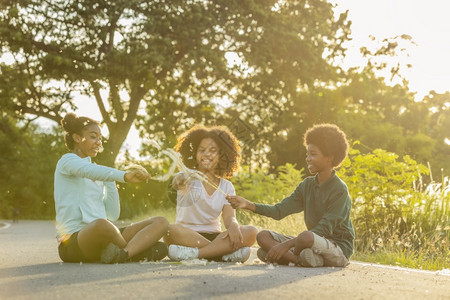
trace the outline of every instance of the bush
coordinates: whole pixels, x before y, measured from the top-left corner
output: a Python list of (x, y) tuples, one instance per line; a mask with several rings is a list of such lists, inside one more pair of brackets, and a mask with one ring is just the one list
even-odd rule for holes
[(420, 257), (422, 263), (443, 266), (448, 266), (450, 261), (449, 256), (450, 227), (449, 218), (449, 190), (448, 179), (444, 178), (442, 184), (431, 183), (425, 188), (422, 175), (429, 175), (429, 170), (406, 155), (401, 162), (397, 155), (380, 149), (375, 150), (371, 153), (364, 155), (353, 149), (337, 174), (347, 183), (353, 201), (352, 218), (356, 234), (355, 246), (357, 252), (367, 253), (386, 252), (402, 253), (402, 257)]
[[(349, 156), (338, 171), (338, 175), (348, 186), (353, 201), (352, 218), (356, 234), (355, 247), (355, 257), (358, 259), (418, 268), (437, 269), (448, 268), (450, 264), (450, 224), (449, 219), (450, 197), (450, 183), (448, 178), (443, 178), (441, 183), (424, 184), (423, 176), (430, 174), (428, 169), (406, 155), (400, 160), (397, 154), (378, 149), (367, 155), (351, 148)], [(257, 169), (253, 172), (249, 171), (248, 167), (244, 167), (232, 180), (238, 194), (252, 201), (270, 204), (277, 203), (292, 192), (304, 176), (303, 170), (296, 170), (293, 165), (288, 164), (278, 168), (278, 174), (268, 174), (264, 169)], [(241, 224), (249, 224), (262, 228), (266, 228), (290, 235), (296, 235), (306, 229), (302, 214), (291, 215), (280, 222), (238, 209), (238, 219)]]
[(9, 219), (13, 217), (13, 210), (18, 210), (20, 219), (53, 219), (55, 216), (55, 211), (53, 193), (53, 182), (54, 172), (58, 158), (65, 152), (64, 145), (59, 141), (63, 138), (55, 132), (45, 133), (40, 132), (36, 126), (31, 124), (24, 128), (8, 117), (2, 116), (0, 119), (0, 151), (2, 154), (0, 158), (0, 200), (0, 218)]

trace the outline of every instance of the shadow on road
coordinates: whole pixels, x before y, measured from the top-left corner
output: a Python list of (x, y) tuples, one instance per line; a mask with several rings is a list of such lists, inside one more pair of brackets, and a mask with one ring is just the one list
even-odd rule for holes
[(107, 289), (112, 286), (120, 287), (134, 286), (133, 290), (139, 294), (138, 290), (156, 292), (162, 289), (169, 289), (174, 298), (193, 298), (224, 295), (242, 294), (243, 292), (262, 291), (277, 287), (297, 283), (310, 277), (326, 275), (343, 269), (337, 268), (307, 268), (280, 266), (272, 267), (264, 264), (258, 265), (244, 265), (224, 263), (214, 263), (206, 265), (187, 265), (173, 264), (167, 261), (158, 263), (134, 263), (115, 265), (64, 263), (58, 263), (38, 264), (0, 269), (0, 290), (15, 288), (13, 295), (18, 296), (31, 296), (37, 293), (46, 293), (53, 289), (58, 290), (86, 286)]

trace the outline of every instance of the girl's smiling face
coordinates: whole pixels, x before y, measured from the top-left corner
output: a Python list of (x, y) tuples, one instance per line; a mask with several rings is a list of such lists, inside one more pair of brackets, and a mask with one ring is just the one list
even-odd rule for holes
[(211, 138), (205, 138), (201, 140), (201, 141), (197, 150), (196, 157), (198, 169), (203, 172), (214, 172), (218, 164), (219, 160), (219, 148), (215, 141)]
[(85, 127), (82, 132), (81, 136), (77, 134), (73, 134), (73, 138), (75, 142), (74, 153), (83, 158), (88, 157), (86, 156), (95, 157), (101, 149), (102, 143), (102, 136), (101, 131), (99, 126), (95, 124), (92, 124)]

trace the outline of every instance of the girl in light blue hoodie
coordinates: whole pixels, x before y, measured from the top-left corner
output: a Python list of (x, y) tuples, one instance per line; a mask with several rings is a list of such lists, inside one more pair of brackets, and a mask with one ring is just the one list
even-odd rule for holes
[(157, 260), (167, 256), (167, 246), (163, 243), (157, 241), (167, 232), (168, 222), (164, 217), (153, 217), (120, 229), (111, 222), (119, 219), (120, 211), (119, 195), (114, 181), (138, 183), (148, 180), (150, 175), (146, 171), (140, 169), (127, 172), (92, 163), (90, 158), (96, 156), (102, 145), (102, 137), (100, 129), (100, 123), (87, 117), (79, 117), (72, 113), (68, 113), (60, 122), (66, 132), (65, 139), (66, 146), (70, 153), (64, 154), (58, 162), (55, 172), (54, 192), (56, 215), (57, 240), (59, 244), (58, 250), (61, 259), (66, 262), (87, 262), (120, 263), (128, 261), (137, 261), (141, 259)]

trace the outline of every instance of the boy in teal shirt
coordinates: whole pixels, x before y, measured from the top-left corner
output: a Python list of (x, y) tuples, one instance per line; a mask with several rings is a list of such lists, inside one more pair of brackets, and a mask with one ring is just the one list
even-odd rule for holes
[(335, 173), (335, 169), (340, 165), (347, 155), (348, 151), (348, 144), (345, 133), (340, 130), (336, 125), (328, 124), (320, 124), (308, 129), (304, 137), (304, 144), (307, 150), (306, 160), (310, 173), (316, 175), (305, 178), (297, 187), (291, 195), (274, 205), (255, 203), (239, 196), (228, 196), (227, 198), (234, 208), (241, 208), (279, 220), (291, 214), (303, 211), (306, 225), (308, 230), (301, 233), (296, 237), (287, 236), (271, 231), (265, 230), (258, 233), (257, 240), (259, 245), (258, 256), (262, 261), (284, 264), (292, 263), (307, 267), (333, 266), (344, 267), (349, 264), (349, 259), (353, 252), (354, 230), (350, 219), (351, 201), (347, 186)]

